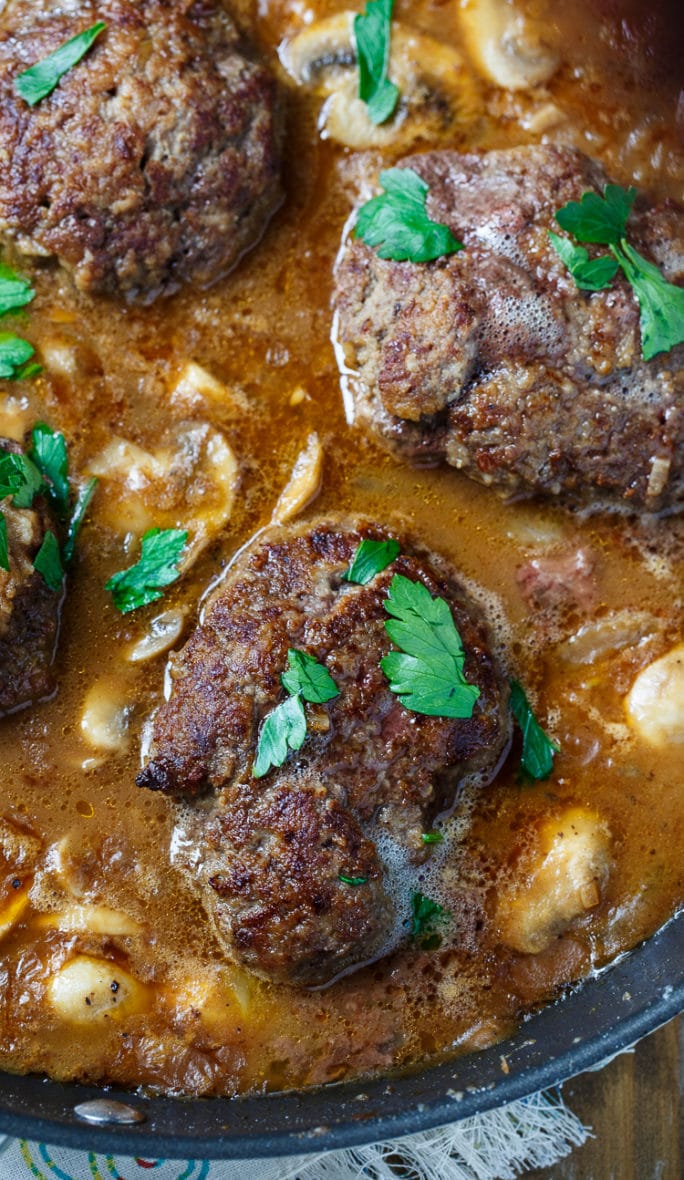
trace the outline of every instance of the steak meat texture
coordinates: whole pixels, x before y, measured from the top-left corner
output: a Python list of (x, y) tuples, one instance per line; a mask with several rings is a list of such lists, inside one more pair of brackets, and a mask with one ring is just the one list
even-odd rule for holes
[[(412, 168), (429, 186), (426, 211), (433, 220), (448, 225), (465, 250), (430, 263), (388, 262), (353, 235), (344, 241), (336, 269), (335, 333), (345, 392), (355, 419), (399, 456), (420, 464), (447, 462), (477, 480), (511, 493), (562, 495), (577, 502), (618, 500), (641, 509), (654, 510), (684, 502), (684, 346), (646, 362), (642, 359), (638, 303), (621, 272), (611, 288), (593, 293), (579, 290), (548, 238), (549, 229), (560, 232), (554, 212), (589, 191), (603, 193), (607, 178), (600, 166), (575, 149), (547, 146), (527, 146), (480, 155), (436, 152), (404, 158), (399, 166)], [(684, 218), (682, 208), (671, 201), (656, 207), (639, 198), (628, 225), (629, 241), (673, 283), (684, 281)], [(604, 246), (588, 246), (591, 258), (607, 252)]]
[[(56, 257), (69, 269), (81, 290), (147, 301), (187, 283), (206, 285), (221, 276), (258, 240), (282, 196), (280, 181), (280, 120), (273, 78), (243, 43), (230, 17), (217, 0), (73, 0), (67, 5), (38, 5), (31, 0), (8, 0), (0, 20), (0, 231), (25, 253)], [(83, 60), (66, 73), (53, 93), (31, 108), (14, 89), (17, 75), (99, 20), (107, 26)]]
[[(36, 496), (30, 509), (17, 507), (10, 496), (0, 501), (0, 510), (4, 517), (7, 531), (8, 571), (0, 567), (0, 716), (50, 695), (55, 687), (52, 667), (57, 643), (62, 592), (50, 589), (39, 572), (34, 567), (33, 563), (49, 529), (57, 536), (57, 529), (46, 501), (40, 496)], [(21, 448), (9, 439), (0, 438), (0, 456), (6, 452), (20, 453)]]
[[(171, 664), (171, 694), (154, 719), (147, 763), (137, 783), (193, 802), (182, 810), (198, 856), (190, 860), (220, 939), (234, 959), (267, 978), (296, 985), (318, 985), (396, 945), (397, 903), (392, 898), (382, 857), (388, 847), (416, 864), (431, 854), (421, 838), (437, 813), (453, 804), (459, 783), (466, 774), (491, 775), (510, 736), (506, 682), (492, 654), (484, 619), (449, 566), (401, 536), (401, 556), (364, 586), (343, 579), (362, 538), (387, 539), (388, 532), (367, 522), (344, 520), (271, 528), (238, 558), (207, 604), (199, 627)], [(465, 648), (464, 675), (481, 690), (471, 719), (457, 720), (410, 713), (391, 691), (379, 662), (392, 646), (384, 626), (389, 583), (396, 572), (419, 582), (448, 603)], [(288, 667), (288, 648), (304, 651), (326, 667), (340, 695), (322, 705), (306, 704), (307, 736), (299, 751), (258, 780), (251, 774), (263, 720), (287, 697), (279, 679)], [(340, 876), (364, 882), (347, 884)]]

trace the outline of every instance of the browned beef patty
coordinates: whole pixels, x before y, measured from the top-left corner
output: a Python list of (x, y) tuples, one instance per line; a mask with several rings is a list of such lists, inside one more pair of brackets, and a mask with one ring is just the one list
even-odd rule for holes
[[(233, 957), (267, 977), (296, 984), (325, 982), (347, 968), (379, 953), (395, 923), (395, 906), (386, 889), (383, 855), (387, 841), (409, 861), (419, 862), (429, 853), (421, 837), (439, 811), (451, 805), (464, 775), (491, 773), (509, 737), (506, 682), (492, 654), (484, 617), (445, 562), (400, 536), (401, 556), (364, 587), (341, 580), (362, 538), (386, 539), (387, 531), (369, 523), (339, 520), (270, 529), (239, 557), (206, 605), (200, 626), (171, 664), (171, 692), (154, 719), (148, 762), (138, 778), (139, 784), (192, 800), (189, 823), (201, 848), (199, 873), (205, 904)], [(470, 720), (456, 720), (410, 713), (390, 690), (379, 661), (392, 647), (384, 626), (389, 583), (396, 572), (425, 585), (431, 593), (447, 599), (466, 651), (464, 675), (482, 691)], [(280, 681), (290, 648), (306, 651), (328, 669), (340, 694), (325, 705), (306, 705), (308, 733), (302, 748), (260, 780), (251, 776), (259, 732), (265, 717), (286, 697)], [(358, 887), (341, 882), (339, 875), (367, 880)]]
[[(32, 508), (17, 508), (10, 497), (0, 501), (0, 508), (5, 518), (7, 530), (9, 571), (0, 568), (0, 716), (50, 695), (55, 686), (52, 668), (58, 635), (61, 592), (50, 589), (40, 574), (34, 569), (33, 562), (49, 529), (57, 533), (56, 525), (43, 497), (35, 497)], [(22, 449), (9, 440), (0, 438), (0, 453), (10, 451), (17, 453)]]
[[(344, 243), (336, 270), (336, 329), (345, 390), (353, 417), (399, 456), (418, 463), (446, 462), (479, 481), (508, 491), (562, 494), (581, 501), (616, 498), (636, 507), (655, 509), (684, 502), (684, 346), (645, 362), (641, 356), (638, 306), (628, 283), (620, 276), (611, 289), (593, 293), (579, 290), (548, 240), (556, 210), (590, 190), (602, 193), (607, 179), (601, 167), (576, 150), (535, 145), (480, 155), (435, 152), (406, 158), (398, 165), (413, 168), (429, 185), (428, 214), (449, 227), (466, 249), (430, 264), (386, 261), (353, 236)], [(674, 283), (684, 281), (684, 215), (672, 202), (655, 207), (641, 199), (629, 223), (630, 241)], [(603, 247), (589, 247), (591, 256), (606, 252)]]
[[(71, 270), (80, 289), (148, 301), (187, 282), (205, 285), (224, 273), (256, 242), (281, 198), (279, 121), (273, 80), (264, 67), (251, 59), (222, 5), (214, 0), (83, 0), (67, 5), (37, 5), (31, 0), (9, 0), (0, 21), (0, 230), (28, 254), (54, 255)], [(55, 91), (32, 109), (13, 90), (16, 76), (99, 19), (108, 25), (86, 57), (66, 74)]]

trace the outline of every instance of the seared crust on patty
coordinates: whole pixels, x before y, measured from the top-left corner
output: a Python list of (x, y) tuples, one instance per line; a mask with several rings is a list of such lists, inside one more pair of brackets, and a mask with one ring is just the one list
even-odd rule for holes
[[(577, 500), (616, 499), (651, 510), (684, 502), (684, 346), (646, 362), (642, 359), (638, 304), (627, 281), (619, 274), (611, 289), (593, 293), (579, 290), (549, 241), (548, 230), (560, 231), (553, 214), (563, 205), (589, 191), (603, 192), (607, 179), (601, 167), (570, 147), (530, 146), (472, 156), (440, 151), (405, 158), (400, 165), (415, 170), (429, 185), (427, 208), (431, 219), (448, 225), (466, 249), (428, 264), (384, 261), (360, 240), (350, 236), (343, 245), (336, 270), (336, 334), (344, 381), (356, 420), (398, 455), (418, 463), (446, 462), (503, 491), (565, 495)], [(629, 222), (629, 240), (673, 282), (684, 281), (684, 214), (673, 202), (654, 208), (641, 200)], [(591, 256), (605, 253), (605, 247), (588, 247)]]
[[(143, 5), (126, 0), (78, 0), (65, 6), (39, 6), (29, 0), (9, 0), (0, 21), (0, 229), (26, 253), (57, 256), (82, 290), (147, 301), (189, 282), (205, 285), (229, 270), (259, 237), (282, 196), (280, 181), (280, 127), (274, 81), (263, 66), (250, 59), (229, 16), (217, 0), (149, 0)], [(86, 57), (66, 73), (55, 91), (31, 109), (13, 89), (18, 74), (100, 19), (108, 25)]]
[[(0, 502), (0, 509), (4, 515), (7, 529), (9, 570), (0, 569), (0, 716), (49, 696), (55, 688), (52, 666), (57, 642), (62, 591), (51, 590), (32, 564), (49, 529), (57, 535), (57, 527), (44, 497), (36, 496), (31, 508), (19, 508), (13, 505), (11, 496)], [(0, 438), (0, 452), (21, 453), (21, 448), (11, 440)]]
[[(263, 975), (290, 982), (319, 983), (378, 952), (393, 925), (393, 908), (384, 888), (377, 837), (384, 832), (414, 862), (427, 855), (421, 836), (439, 811), (453, 804), (458, 785), (466, 774), (492, 772), (510, 735), (506, 683), (492, 654), (483, 616), (447, 564), (400, 535), (401, 555), (364, 587), (341, 580), (362, 538), (386, 539), (389, 531), (366, 522), (342, 520), (268, 529), (238, 560), (207, 603), (199, 628), (171, 664), (171, 694), (154, 719), (149, 757), (138, 784), (188, 798), (201, 795), (190, 824), (203, 847), (200, 875), (206, 904), (231, 954)], [(384, 603), (395, 572), (423, 585), (448, 601), (466, 652), (464, 675), (482, 693), (468, 721), (409, 713), (391, 691), (379, 661), (392, 648), (385, 627)], [(251, 776), (260, 725), (285, 695), (280, 682), (289, 648), (302, 649), (326, 666), (340, 693), (325, 705), (306, 705), (308, 733), (301, 749), (259, 781)], [(339, 874), (368, 881), (358, 888), (340, 883)]]

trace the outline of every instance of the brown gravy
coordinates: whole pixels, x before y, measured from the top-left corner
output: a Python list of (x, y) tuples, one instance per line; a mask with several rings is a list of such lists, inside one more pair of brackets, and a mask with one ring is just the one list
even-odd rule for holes
[[(0, 722), (4, 818), (39, 838), (42, 850), (27, 906), (3, 938), (0, 959), (0, 1067), (194, 1093), (221, 1093), (309, 1085), (482, 1046), (507, 1035), (521, 1015), (647, 937), (684, 902), (684, 756), (681, 744), (653, 748), (629, 728), (623, 700), (639, 671), (683, 641), (684, 518), (639, 519), (599, 510), (581, 515), (557, 505), (506, 503), (452, 471), (407, 469), (346, 426), (329, 336), (331, 271), (342, 228), (356, 194), (360, 169), (356, 154), (318, 138), (319, 97), (290, 90), (286, 202), (258, 247), (229, 278), (208, 292), (187, 291), (153, 308), (136, 309), (85, 299), (50, 265), (27, 269), (38, 291), (25, 332), (45, 359), (45, 374), (34, 383), (4, 384), (0, 396), (0, 433), (19, 437), (39, 419), (66, 433), (74, 475), (91, 470), (115, 436), (149, 452), (171, 449), (188, 423), (208, 423), (223, 434), (239, 461), (239, 483), (229, 521), (163, 601), (122, 619), (102, 585), (136, 553), (140, 504), (115, 475), (103, 476), (81, 538), (64, 605), (55, 698)], [(430, 951), (412, 946), (319, 992), (292, 992), (248, 976), (225, 961), (187, 881), (170, 856), (176, 816), (170, 803), (135, 788), (143, 723), (160, 699), (166, 655), (134, 664), (126, 656), (161, 611), (181, 609), (189, 635), (201, 593), (267, 520), (310, 433), (317, 432), (325, 454), (322, 490), (308, 513), (361, 512), (384, 522), (400, 519), (462, 571), (489, 609), (507, 667), (525, 684), (562, 750), (548, 782), (519, 783), (515, 752), (492, 785), (460, 801), (446, 869), (423, 884), (453, 915), (441, 948)], [(556, 76), (533, 91), (506, 92), (482, 83), (482, 112), (468, 145), (484, 149), (546, 139), (572, 142), (601, 160), (616, 180), (682, 199), (684, 160), (677, 64), (653, 68), (661, 25), (640, 25), (580, 0), (561, 6), (531, 0), (526, 6), (564, 59)], [(611, 870), (599, 901), (535, 955), (503, 945), (496, 919), (497, 899), (518, 879), (525, 849), (542, 822), (569, 807), (591, 808), (611, 832)], [(105, 1018), (72, 1022), (59, 1017), (50, 999), (52, 977), (77, 954), (108, 960), (138, 982), (137, 1003)], [(528, 609), (515, 572), (533, 558), (581, 551), (593, 561), (591, 604), (553, 614)], [(262, 0), (250, 27), (266, 55), (301, 27), (305, 15), (298, 1)], [(398, 3), (396, 16), (445, 41), (462, 44), (457, 4)], [(95, 684), (120, 720), (121, 743), (111, 751), (87, 742), (80, 722)], [(186, 362), (194, 360), (226, 388), (225, 397), (181, 399), (173, 390)], [(147, 526), (186, 523), (183, 488), (178, 499), (143, 498)], [(95, 927), (83, 908), (98, 905), (130, 919)], [(200, 511), (220, 505), (220, 494), (200, 481), (195, 490)], [(318, 0), (316, 19), (344, 7)], [(560, 111), (545, 131), (540, 109)], [(458, 127), (451, 142), (465, 145)]]

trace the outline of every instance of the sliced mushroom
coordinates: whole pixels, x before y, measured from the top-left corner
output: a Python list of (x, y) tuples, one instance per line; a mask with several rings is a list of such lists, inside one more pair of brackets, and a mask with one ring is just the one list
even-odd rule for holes
[(127, 649), (126, 657), (129, 662), (138, 663), (146, 661), (166, 652), (175, 645), (182, 633), (185, 621), (185, 610), (178, 608), (170, 608), (155, 617), (151, 622), (147, 631)]
[(625, 701), (626, 712), (630, 724), (649, 745), (658, 748), (684, 746), (684, 644), (680, 644), (646, 667), (637, 677)]
[(406, 148), (420, 139), (434, 140), (447, 134), (453, 143), (467, 137), (482, 109), (478, 84), (457, 50), (423, 34), (415, 32), (398, 22), (393, 22), (389, 75), (400, 91), (398, 106), (391, 119), (379, 126), (370, 121), (365, 103), (358, 98), (358, 75), (353, 26), (355, 12), (347, 11), (313, 23), (280, 47), (281, 63), (296, 82), (326, 99), (320, 114), (319, 125), (322, 136), (359, 150), (382, 147)]
[(295, 462), (290, 479), (280, 496), (273, 513), (272, 522), (280, 524), (286, 523), (298, 515), (316, 496), (320, 490), (322, 478), (323, 458), (323, 450), (317, 434), (313, 432), (308, 438), (306, 447), (299, 454)]
[(548, 81), (559, 67), (559, 57), (543, 39), (543, 26), (521, 12), (518, 6), (510, 0), (462, 0), (459, 10), (467, 46), (475, 63), (488, 80), (502, 88), (512, 90), (528, 89)]
[(172, 440), (152, 453), (124, 439), (115, 439), (90, 463), (88, 473), (106, 481), (108, 495), (102, 498), (102, 510), (106, 523), (123, 534), (133, 533), (139, 536), (152, 527), (187, 529), (189, 537), (181, 568), (186, 571), (206, 546), (223, 528), (231, 517), (238, 478), (238, 462), (224, 435), (206, 423), (184, 423), (174, 430)]
[(103, 679), (95, 683), (88, 692), (84, 704), (80, 726), (82, 735), (91, 747), (100, 752), (110, 754), (121, 754), (127, 748), (129, 739), (128, 726), (133, 707), (116, 683)]
[(141, 933), (141, 925), (128, 915), (104, 905), (88, 905), (74, 904), (61, 911), (41, 914), (34, 923), (40, 928), (55, 929), (65, 932), (89, 933), (111, 937), (130, 937)]
[(611, 838), (607, 823), (596, 813), (580, 806), (568, 809), (555, 819), (545, 821), (541, 826), (529, 852), (521, 858), (513, 885), (502, 895), (497, 908), (497, 923), (502, 941), (522, 953), (533, 954), (541, 952), (574, 920), (597, 905), (611, 866)]
[(229, 969), (221, 968), (204, 973), (202, 977), (191, 975), (165, 989), (166, 1002), (181, 1022), (187, 1023), (188, 1014), (196, 1014), (205, 1027), (219, 1036), (238, 1022), (243, 1022), (253, 1008), (253, 996), (259, 981), (232, 965)]
[(226, 386), (196, 362), (190, 361), (185, 364), (170, 394), (172, 403), (181, 410), (190, 411), (212, 407), (212, 410), (223, 409), (235, 413), (249, 411), (249, 404), (243, 392)]
[(56, 1014), (65, 1022), (79, 1024), (101, 1023), (112, 1018), (120, 1018), (144, 1010), (149, 1004), (148, 989), (127, 971), (111, 961), (87, 955), (79, 954), (67, 962), (50, 980), (47, 991), (49, 1001)]

